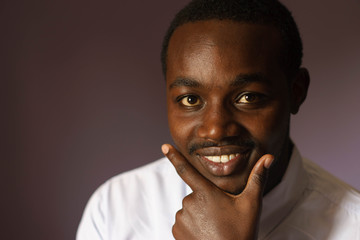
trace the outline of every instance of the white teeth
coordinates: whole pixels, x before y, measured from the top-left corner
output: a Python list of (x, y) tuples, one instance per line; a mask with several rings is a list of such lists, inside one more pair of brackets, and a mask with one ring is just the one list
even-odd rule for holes
[(237, 154), (224, 155), (218, 156), (205, 156), (207, 159), (213, 162), (220, 163), (218, 162), (225, 163), (233, 159), (238, 156), (239, 156), (238, 152)]
[(220, 156), (207, 156), (205, 157), (211, 161), (216, 162), (220, 162), (220, 158), (221, 160)]
[(213, 156), (213, 161), (216, 162), (220, 162), (221, 160), (220, 156)]
[(228, 162), (229, 160), (229, 156), (227, 155), (221, 155), (221, 162), (224, 163)]

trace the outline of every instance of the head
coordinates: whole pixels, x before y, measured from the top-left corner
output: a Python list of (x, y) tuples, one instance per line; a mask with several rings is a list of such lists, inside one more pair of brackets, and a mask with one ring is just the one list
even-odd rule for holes
[(270, 178), (281, 178), (290, 154), (289, 125), (291, 113), (296, 113), (305, 98), (309, 80), (306, 70), (300, 68), (302, 53), (301, 42), (297, 28), (288, 10), (277, 1), (265, 0), (261, 1), (227, 0), (195, 0), (177, 14), (168, 31), (163, 43), (162, 60), (166, 81), (169, 127), (175, 143), (179, 150), (202, 175), (227, 192), (238, 193), (244, 189), (249, 175), (257, 160), (266, 153), (274, 154), (276, 158)]
[(167, 65), (167, 57), (169, 42), (174, 32), (178, 27), (187, 23), (214, 19), (221, 20), (230, 20), (238, 22), (242, 22), (269, 25), (276, 27), (279, 31), (281, 35), (283, 43), (281, 50), (281, 55), (279, 60), (283, 66), (286, 73), (290, 79), (294, 77), (300, 66), (302, 61), (302, 43), (297, 26), (289, 10), (277, 0), (226, 0), (222, 1), (214, 0), (193, 0), (178, 13), (173, 20), (170, 25), (163, 40), (161, 55), (161, 60), (163, 73), (166, 79)]

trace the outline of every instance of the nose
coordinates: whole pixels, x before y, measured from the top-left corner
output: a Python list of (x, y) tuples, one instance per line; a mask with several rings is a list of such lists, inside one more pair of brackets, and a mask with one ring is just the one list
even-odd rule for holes
[(219, 141), (225, 138), (230, 137), (238, 136), (241, 131), (241, 125), (236, 121), (235, 114), (231, 109), (229, 109), (222, 105), (218, 105), (207, 109), (204, 109), (202, 121), (198, 129), (198, 137), (210, 140)]

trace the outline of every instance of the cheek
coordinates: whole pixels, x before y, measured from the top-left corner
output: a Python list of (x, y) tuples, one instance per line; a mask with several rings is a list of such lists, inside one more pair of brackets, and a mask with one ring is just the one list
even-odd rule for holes
[(168, 118), (170, 132), (174, 141), (174, 142), (179, 149), (183, 154), (187, 154), (187, 146), (190, 141), (194, 138), (194, 131), (196, 123), (195, 119), (194, 118), (186, 117), (182, 117), (177, 114), (173, 111), (169, 111)]
[(250, 118), (246, 127), (247, 129), (260, 146), (260, 148), (267, 152), (278, 152), (281, 148), (284, 141), (288, 135), (289, 121), (290, 117), (289, 110), (284, 106), (280, 105), (278, 106), (260, 111), (255, 115)]

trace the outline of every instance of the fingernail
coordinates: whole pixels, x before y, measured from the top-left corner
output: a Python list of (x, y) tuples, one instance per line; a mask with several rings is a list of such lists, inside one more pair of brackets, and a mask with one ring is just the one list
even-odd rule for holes
[(269, 169), (273, 162), (274, 158), (275, 157), (270, 157), (272, 156), (268, 157), (267, 158), (264, 163), (264, 167), (268, 169)]
[(168, 145), (164, 144), (163, 144), (161, 148), (164, 155), (165, 155), (169, 152), (169, 148)]

